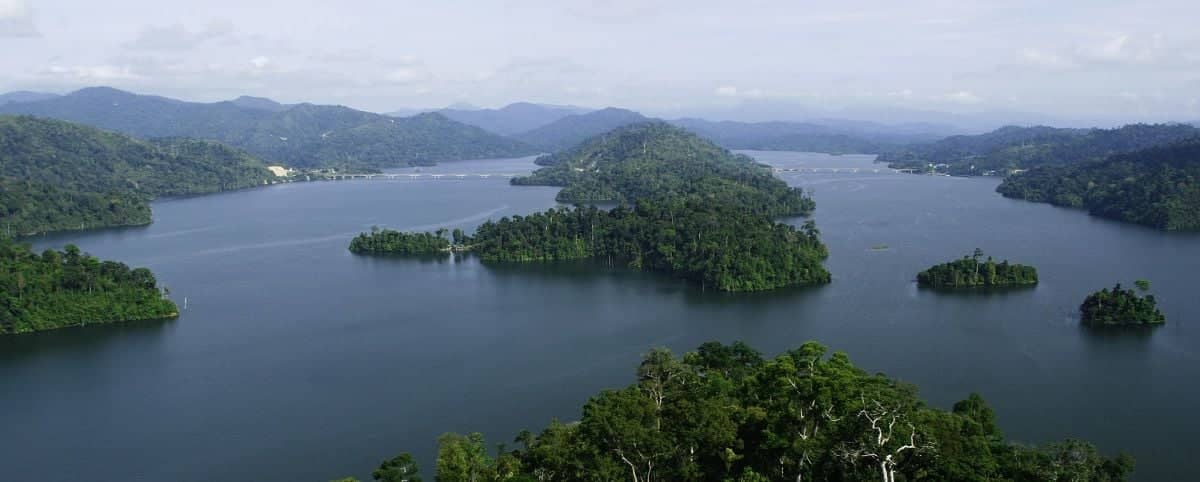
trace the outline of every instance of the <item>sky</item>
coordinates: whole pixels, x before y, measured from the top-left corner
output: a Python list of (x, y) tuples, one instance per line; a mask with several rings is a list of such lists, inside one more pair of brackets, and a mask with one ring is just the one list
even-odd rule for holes
[(392, 0), (388, 1), (326, 0), (0, 0), (0, 90), (68, 91), (96, 84), (196, 101), (217, 101), (244, 95), (265, 96), (284, 102), (339, 104), (377, 112), (463, 103), (487, 108), (522, 101), (599, 107), (620, 106), (658, 115), (733, 112), (741, 107), (772, 105), (777, 116), (910, 111), (1026, 113), (1098, 123), (1200, 119), (1200, 2), (1195, 0), (909, 1), (625, 0)]

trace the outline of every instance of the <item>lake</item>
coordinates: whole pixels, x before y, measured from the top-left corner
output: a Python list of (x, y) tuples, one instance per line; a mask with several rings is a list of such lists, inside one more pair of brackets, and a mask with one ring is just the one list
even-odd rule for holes
[[(1200, 401), (1200, 332), (1189, 331), (1200, 310), (1196, 295), (1200, 234), (1169, 234), (1091, 217), (1084, 212), (1002, 198), (993, 191), (1000, 180), (845, 171), (838, 173), (781, 173), (782, 179), (812, 191), (834, 281), (827, 286), (748, 294), (708, 294), (673, 278), (583, 263), (484, 266), (474, 259), (414, 260), (351, 256), (346, 248), (352, 236), (375, 225), (398, 229), (472, 228), (487, 219), (555, 207), (555, 188), (510, 186), (502, 177), (347, 181), (289, 184), (223, 194), (155, 202), (151, 226), (49, 236), (30, 240), (40, 248), (73, 243), (98, 256), (152, 268), (185, 310), (177, 321), (98, 326), (0, 338), (0, 454), (7, 479), (54, 481), (321, 481), (351, 474), (365, 480), (381, 460), (411, 450), (431, 476), (436, 437), (445, 431), (481, 431), (492, 444), (511, 441), (520, 429), (540, 430), (552, 419), (575, 420), (588, 396), (602, 389), (630, 384), (641, 353), (660, 345), (682, 353), (710, 340), (744, 340), (770, 356), (812, 339), (848, 354), (859, 366), (917, 384), (927, 401), (945, 409), (974, 390), (992, 403), (1008, 437), (1031, 444), (1072, 437), (1091, 440), (1109, 455), (1123, 449), (1137, 457), (1136, 480), (1185, 480), (1195, 474), (1190, 462), (1200, 421), (1190, 415)], [(918, 289), (912, 280), (921, 269), (968, 254), (978, 246), (992, 256), (1038, 267), (1042, 284), (1033, 289), (984, 294), (948, 294)], [(1169, 324), (1151, 331), (1095, 332), (1079, 327), (1076, 307), (1090, 291), (1143, 278), (1151, 280)], [(761, 161), (781, 167), (878, 167), (870, 157), (751, 151)], [(515, 173), (533, 170), (532, 158), (448, 162), (420, 173)]]

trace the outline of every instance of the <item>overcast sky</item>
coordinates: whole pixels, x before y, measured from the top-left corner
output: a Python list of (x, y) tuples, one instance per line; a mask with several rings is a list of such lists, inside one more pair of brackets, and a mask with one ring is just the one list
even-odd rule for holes
[(214, 101), (249, 94), (290, 102), (337, 103), (374, 111), (464, 103), (494, 107), (518, 100), (591, 106), (619, 105), (653, 113), (766, 101), (823, 109), (888, 106), (955, 112), (1024, 111), (1065, 117), (1142, 120), (1200, 120), (1200, 1), (937, 1), (606, 0), (589, 2), (565, 0), (320, 0), (0, 0), (0, 91), (23, 89), (64, 92), (83, 86), (102, 85), (193, 100)]

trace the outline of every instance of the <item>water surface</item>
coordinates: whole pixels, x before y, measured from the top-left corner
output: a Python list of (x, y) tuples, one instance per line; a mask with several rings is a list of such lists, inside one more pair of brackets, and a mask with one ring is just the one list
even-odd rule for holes
[[(74, 243), (94, 254), (152, 268), (188, 308), (177, 322), (95, 326), (0, 339), (0, 455), (12, 480), (269, 481), (324, 480), (351, 474), (365, 480), (378, 462), (403, 450), (412, 451), (430, 474), (437, 435), (446, 431), (483, 431), (491, 442), (508, 442), (521, 428), (540, 429), (552, 418), (578, 419), (580, 406), (597, 390), (630, 384), (639, 354), (656, 345), (684, 352), (707, 340), (746, 341), (770, 355), (813, 339), (845, 352), (860, 366), (918, 384), (927, 400), (943, 408), (977, 390), (993, 404), (1009, 437), (1031, 443), (1073, 437), (1094, 441), (1110, 454), (1124, 448), (1138, 457), (1138, 480), (1184, 480), (1191, 476), (1189, 462), (1200, 421), (1188, 415), (1200, 402), (1200, 335), (1189, 331), (1200, 310), (1194, 291), (1200, 236), (1164, 233), (1089, 217), (1082, 212), (1003, 198), (993, 192), (998, 180), (860, 173), (782, 173), (784, 180), (811, 190), (819, 204), (815, 218), (831, 251), (832, 285), (744, 295), (705, 294), (675, 279), (585, 264), (484, 266), (472, 259), (414, 260), (354, 257), (345, 250), (351, 236), (376, 225), (400, 229), (472, 228), (485, 219), (554, 207), (554, 188), (512, 187), (503, 178), (332, 182), (283, 185), (226, 194), (155, 202), (155, 224), (145, 227), (37, 238), (38, 247)], [(911, 280), (920, 269), (969, 253), (978, 246), (994, 256), (1037, 266), (1043, 283), (1035, 288), (978, 296), (919, 291)], [(1148, 332), (1100, 333), (1080, 329), (1074, 312), (1088, 291), (1140, 278), (1151, 279), (1169, 325)], [(754, 151), (759, 160), (782, 167), (874, 166), (870, 157)], [(532, 159), (447, 162), (421, 172), (508, 173), (532, 170)]]

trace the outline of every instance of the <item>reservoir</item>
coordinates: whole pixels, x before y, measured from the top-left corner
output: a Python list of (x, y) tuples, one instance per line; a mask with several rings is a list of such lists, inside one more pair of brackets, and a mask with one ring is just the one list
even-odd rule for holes
[[(1200, 321), (1200, 235), (1168, 233), (1091, 217), (1081, 211), (1006, 199), (995, 193), (996, 179), (935, 177), (890, 173), (870, 157), (784, 152), (747, 152), (776, 168), (857, 167), (859, 171), (781, 171), (783, 180), (812, 191), (834, 281), (825, 286), (746, 294), (707, 293), (673, 278), (586, 263), (485, 265), (472, 258), (407, 259), (358, 257), (346, 251), (351, 237), (374, 226), (405, 230), (472, 229), (485, 220), (553, 208), (556, 188), (510, 186), (502, 174), (530, 172), (533, 158), (448, 162), (418, 171), (449, 176), (288, 184), (216, 195), (157, 201), (151, 226), (31, 238), (38, 249), (73, 243), (93, 255), (151, 268), (185, 310), (177, 321), (98, 326), (0, 338), (0, 457), (9, 480), (75, 481), (322, 481), (352, 474), (365, 481), (380, 461), (404, 450), (414, 453), (428, 479), (432, 477), (436, 437), (445, 431), (483, 432), (490, 444), (510, 443), (520, 429), (538, 431), (553, 419), (575, 420), (590, 394), (632, 383), (641, 352), (660, 345), (682, 353), (710, 340), (747, 342), (769, 356), (813, 339), (848, 355), (858, 366), (916, 384), (928, 403), (945, 408), (976, 391), (991, 403), (1008, 438), (1031, 444), (1076, 437), (1093, 442), (1108, 455), (1124, 450), (1137, 457), (1136, 481), (1187, 480), (1200, 422), (1192, 413), (1200, 403), (1200, 335), (1191, 324)], [(918, 289), (913, 279), (924, 268), (969, 254), (977, 247), (998, 259), (1037, 266), (1042, 283), (1033, 289), (977, 294), (950, 294)], [(1169, 323), (1149, 331), (1090, 331), (1078, 326), (1077, 307), (1092, 290), (1149, 279)], [(455, 178), (457, 172), (495, 175)]]

